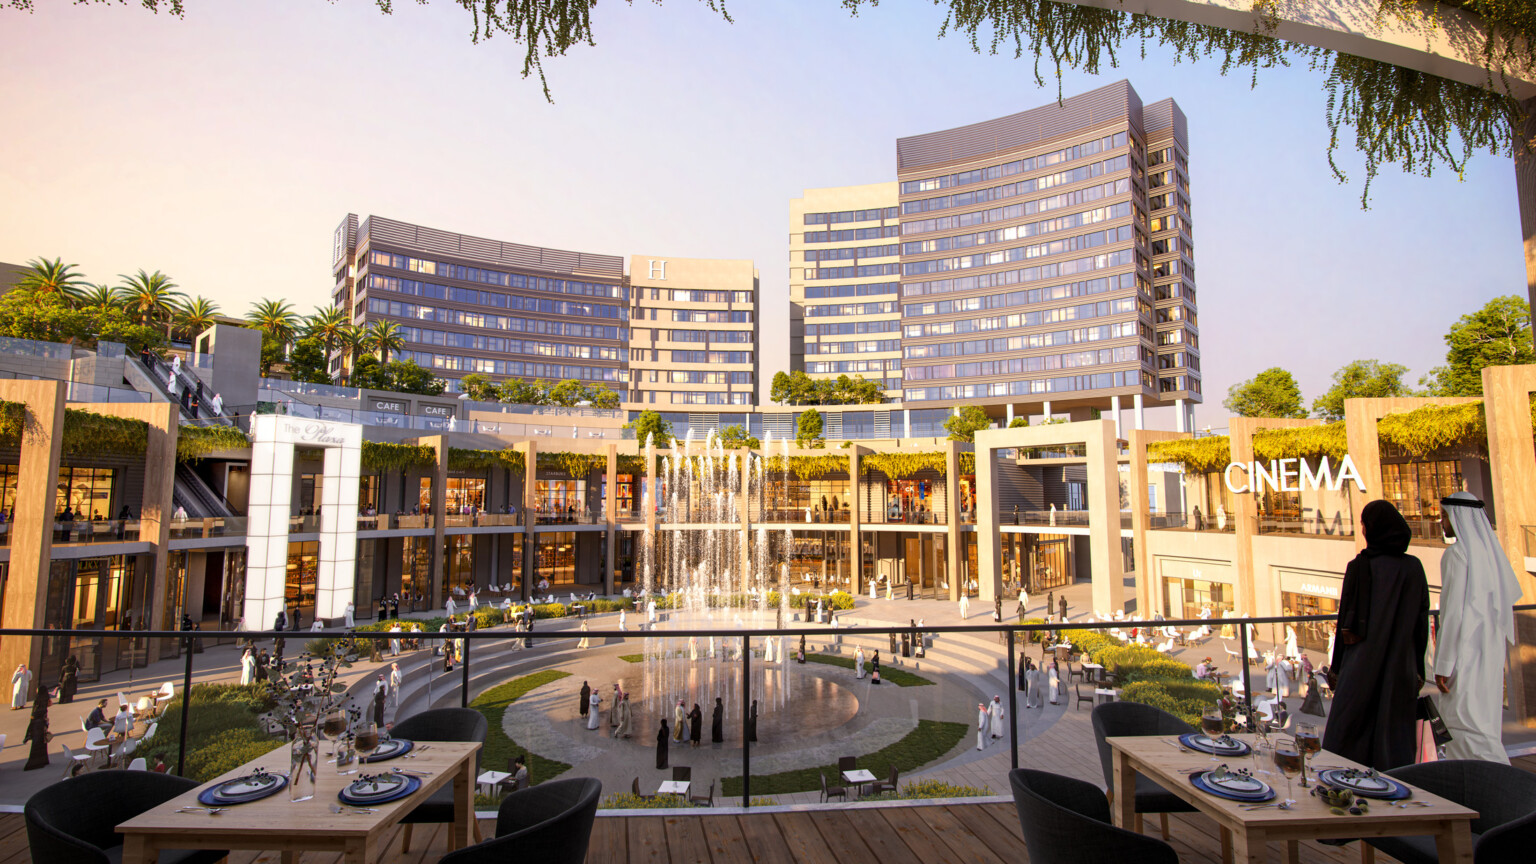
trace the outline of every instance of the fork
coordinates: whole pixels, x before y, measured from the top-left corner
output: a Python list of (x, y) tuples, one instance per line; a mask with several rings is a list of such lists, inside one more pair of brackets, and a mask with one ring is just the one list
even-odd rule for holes
[(344, 807), (334, 803), (330, 805), (330, 811), (335, 814), (364, 815), (370, 815), (376, 812), (375, 808), (353, 807)]
[(205, 812), (211, 815), (216, 815), (222, 813), (227, 808), (217, 807), (183, 807), (176, 812)]

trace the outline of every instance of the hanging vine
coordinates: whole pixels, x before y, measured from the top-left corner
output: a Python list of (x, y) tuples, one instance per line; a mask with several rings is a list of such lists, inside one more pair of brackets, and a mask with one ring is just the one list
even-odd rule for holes
[[(946, 471), (946, 453), (941, 451), (929, 452), (895, 452), (867, 454), (861, 457), (861, 470), (865, 473), (872, 471), (878, 471), (890, 480), (900, 480), (914, 475), (923, 470), (930, 470), (943, 475)], [(974, 453), (971, 453), (971, 465), (974, 472)]]
[(433, 448), (426, 446), (366, 441), (362, 442), (361, 457), (362, 467), (375, 471), (403, 471), (412, 468), (423, 468), (435, 466), (437, 458), (436, 452)]
[(525, 460), (523, 453), (510, 448), (494, 450), (486, 449), (474, 449), (450, 447), (448, 459), (448, 469), (456, 471), (479, 471), (494, 468), (504, 468), (509, 470), (515, 475), (520, 475), (524, 472)]
[(1152, 463), (1166, 463), (1180, 465), (1187, 473), (1200, 474), (1222, 471), (1232, 460), (1229, 436), (1205, 436), (1200, 438), (1167, 440), (1151, 442), (1147, 445), (1147, 462)]
[(1378, 437), (1382, 445), (1394, 445), (1413, 457), (1422, 458), (1449, 447), (1472, 443), (1486, 452), (1487, 429), (1483, 402), (1473, 402), (1455, 405), (1429, 405), (1411, 411), (1386, 415), (1377, 421)]
[(561, 471), (573, 478), (584, 478), (593, 470), (606, 470), (606, 455), (558, 451), (560, 452), (537, 452), (537, 468)]
[(616, 474), (641, 475), (645, 473), (646, 465), (646, 458), (642, 455), (636, 455), (618, 454), (616, 461)]
[(1348, 452), (1346, 428), (1343, 422), (1315, 426), (1266, 429), (1256, 431), (1253, 437), (1254, 458), (1263, 461), (1287, 458), (1319, 459), (1325, 456), (1335, 463), (1341, 460)]
[[(814, 480), (834, 472), (848, 473), (849, 467), (849, 459), (847, 455), (793, 455), (789, 457), (789, 470), (800, 480)], [(767, 476), (782, 475), (784, 468), (783, 455), (766, 457), (764, 466)]]
[(177, 462), (188, 462), (220, 450), (238, 450), (250, 447), (251, 441), (245, 433), (236, 427), (220, 425), (183, 425), (178, 428), (177, 447)]

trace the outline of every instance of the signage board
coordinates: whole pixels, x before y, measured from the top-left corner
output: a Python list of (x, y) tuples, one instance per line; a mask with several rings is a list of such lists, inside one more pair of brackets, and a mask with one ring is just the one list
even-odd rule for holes
[[(1265, 487), (1275, 492), (1298, 492), (1323, 489), (1338, 491), (1346, 480), (1352, 481), (1360, 492), (1365, 492), (1366, 488), (1360, 475), (1350, 456), (1345, 454), (1335, 473), (1328, 457), (1322, 456), (1315, 472), (1305, 459), (1289, 458), (1277, 460), (1229, 463), (1222, 474), (1227, 489), (1234, 494), (1242, 494), (1265, 491)], [(1234, 472), (1242, 472), (1240, 481), (1234, 478)]]

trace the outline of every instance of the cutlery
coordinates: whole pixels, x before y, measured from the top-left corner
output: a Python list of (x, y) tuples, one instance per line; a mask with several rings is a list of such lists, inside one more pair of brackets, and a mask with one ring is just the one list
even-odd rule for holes
[(434, 772), (428, 771), (422, 771), (411, 769), (406, 769), (397, 767), (390, 770), (394, 773), (411, 776), (429, 776)]
[(376, 812), (375, 808), (355, 807), (343, 807), (337, 804), (331, 804), (330, 809), (332, 813), (337, 814), (364, 815), (370, 815)]
[(183, 807), (176, 812), (205, 812), (211, 815), (216, 815), (222, 813), (227, 808), (215, 807)]
[(1428, 807), (1432, 806), (1429, 802), (1419, 801), (1406, 801), (1395, 803), (1390, 806), (1395, 806), (1399, 808), (1407, 808), (1411, 806)]
[(1282, 802), (1280, 803), (1269, 803), (1253, 805), (1243, 805), (1241, 809), (1248, 811), (1272, 807), (1283, 810), (1287, 810), (1291, 809), (1290, 805)]

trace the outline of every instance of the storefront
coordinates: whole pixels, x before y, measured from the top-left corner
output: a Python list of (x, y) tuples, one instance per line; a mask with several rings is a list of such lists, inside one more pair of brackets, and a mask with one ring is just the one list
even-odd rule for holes
[[(1281, 590), (1281, 615), (1288, 616), (1331, 615), (1337, 613), (1342, 580), (1341, 574), (1284, 568), (1276, 568)], [(1308, 622), (1297, 625), (1298, 647), (1305, 651), (1326, 652), (1333, 626), (1330, 622)]]
[(1214, 619), (1222, 617), (1223, 612), (1235, 610), (1236, 595), (1233, 579), (1233, 569), (1229, 563), (1209, 560), (1161, 557), (1156, 562), (1163, 586), (1163, 614), (1172, 619), (1199, 619), (1205, 610), (1209, 610), (1207, 617)]
[(61, 631), (62, 636), (45, 638), (41, 665), (37, 671), (40, 681), (56, 682), (65, 657), (75, 655), (80, 663), (79, 678), (83, 681), (96, 680), (100, 675), (132, 665), (143, 667), (145, 658), (143, 640), (104, 638), (91, 632), (147, 629), (150, 621), (148, 611), (151, 600), (149, 580), (138, 578), (137, 555), (57, 560), (51, 561), (43, 628)]

